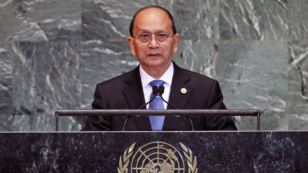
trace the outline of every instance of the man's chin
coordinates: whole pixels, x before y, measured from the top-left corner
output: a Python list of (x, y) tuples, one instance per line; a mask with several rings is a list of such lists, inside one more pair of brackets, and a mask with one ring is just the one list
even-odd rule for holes
[(153, 56), (149, 56), (145, 57), (148, 59), (146, 60), (153, 61), (161, 61), (163, 59), (161, 55), (151, 55)]
[(161, 61), (157, 60), (155, 61), (146, 61), (148, 62), (144, 63), (144, 66), (148, 67), (146, 68), (158, 69), (165, 68), (165, 66), (167, 66), (166, 62), (164, 62), (160, 60)]
[(151, 64), (152, 65), (156, 65), (154, 66), (159, 65), (164, 63), (164, 60), (160, 57), (151, 57), (147, 59), (147, 63), (150, 65)]

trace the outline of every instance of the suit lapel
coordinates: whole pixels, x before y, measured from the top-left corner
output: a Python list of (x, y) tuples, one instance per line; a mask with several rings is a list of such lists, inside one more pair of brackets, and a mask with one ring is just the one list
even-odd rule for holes
[[(142, 86), (139, 71), (139, 66), (133, 70), (130, 75), (129, 74), (125, 81), (126, 85), (123, 90), (123, 94), (130, 109), (137, 109), (142, 105), (145, 103)], [(148, 117), (144, 116), (138, 116), (133, 118), (138, 128), (138, 130), (151, 130), (151, 126)]]
[[(169, 102), (170, 103), (175, 106), (176, 109), (185, 109), (190, 98), (192, 91), (193, 91), (191, 86), (189, 85), (190, 77), (185, 71), (179, 67), (174, 63), (174, 73), (172, 81), (171, 89), (170, 93)], [(167, 116), (165, 120), (164, 127), (163, 129), (166, 130), (171, 129), (169, 130), (177, 129), (178, 124), (179, 125), (182, 118), (181, 118), (174, 116)], [(172, 109), (169, 105), (167, 109)]]

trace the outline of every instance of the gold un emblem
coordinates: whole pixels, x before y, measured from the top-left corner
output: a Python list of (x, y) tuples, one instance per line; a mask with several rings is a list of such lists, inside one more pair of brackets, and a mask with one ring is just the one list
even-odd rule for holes
[(156, 142), (151, 142), (144, 145), (140, 147), (134, 152), (136, 144), (137, 143), (133, 143), (130, 147), (126, 149), (124, 153), (119, 160), (119, 164), (117, 169), (117, 173), (198, 173), (197, 162), (196, 156), (192, 152), (187, 146), (180, 142), (181, 151), (169, 144), (165, 142), (159, 141), (154, 141)]

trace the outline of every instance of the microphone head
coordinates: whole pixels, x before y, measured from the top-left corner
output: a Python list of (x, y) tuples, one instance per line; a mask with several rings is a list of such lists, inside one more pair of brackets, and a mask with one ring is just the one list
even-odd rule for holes
[(152, 86), (153, 94), (153, 95), (157, 96), (161, 96), (164, 92), (164, 86), (158, 86), (160, 87), (154, 86)]
[(152, 86), (152, 89), (153, 95), (157, 96), (159, 93), (158, 87), (156, 86)]
[(159, 85), (158, 92), (159, 90), (159, 94), (161, 97), (164, 92), (164, 86), (162, 84), (160, 87)]

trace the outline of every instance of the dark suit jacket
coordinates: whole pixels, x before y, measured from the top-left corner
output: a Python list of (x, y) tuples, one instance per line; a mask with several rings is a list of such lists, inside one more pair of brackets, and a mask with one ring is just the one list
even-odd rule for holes
[[(223, 96), (217, 81), (205, 76), (181, 68), (174, 64), (174, 74), (171, 87), (169, 102), (178, 109), (224, 109), (226, 108), (223, 102)], [(92, 109), (137, 109), (145, 103), (139, 70), (139, 66), (133, 70), (110, 80), (97, 84), (92, 105)], [(121, 117), (111, 116), (106, 118), (100, 117), (88, 117), (86, 124), (83, 130), (107, 130), (120, 131), (123, 129), (131, 131), (150, 131), (151, 129), (149, 118), (144, 116), (135, 116), (128, 118), (125, 116)], [(191, 117), (193, 124), (195, 130), (237, 130), (232, 117), (214, 116), (198, 117)], [(186, 130), (192, 130), (192, 125), (188, 118), (184, 116), (180, 117), (174, 116), (166, 116), (163, 130), (171, 131)], [(181, 88), (186, 88), (188, 93), (184, 94), (180, 92)], [(124, 122), (127, 118), (127, 123), (124, 128)], [(169, 105), (167, 109), (171, 109)]]

